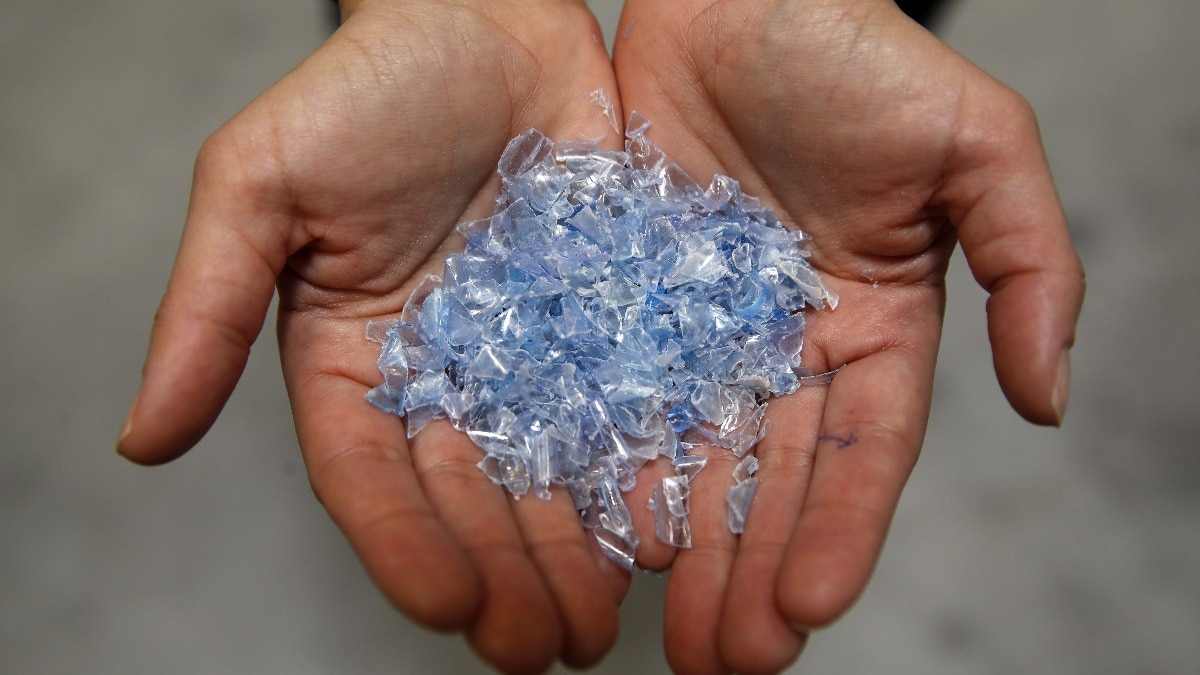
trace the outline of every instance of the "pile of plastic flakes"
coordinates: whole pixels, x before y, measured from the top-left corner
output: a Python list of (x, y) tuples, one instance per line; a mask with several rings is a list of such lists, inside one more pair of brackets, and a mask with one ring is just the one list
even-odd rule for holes
[(746, 453), (765, 435), (766, 398), (794, 392), (808, 373), (801, 366), (805, 307), (835, 306), (836, 299), (806, 260), (805, 235), (785, 228), (755, 199), (742, 194), (737, 182), (719, 174), (705, 191), (645, 137), (649, 122), (634, 112), (623, 151), (601, 151), (594, 142), (554, 142), (532, 129), (511, 140), (497, 166), (503, 185), (494, 216), (458, 226), (467, 241), (464, 252), (447, 257), (443, 278), (425, 277), (397, 319), (370, 323), (366, 337), (384, 345), (378, 365), (385, 382), (368, 393), (368, 400), (382, 410), (406, 417), (409, 438), (432, 420), (445, 417), (486, 453), (478, 467), (517, 498), (529, 491), (548, 500), (551, 485), (563, 485), (608, 557), (632, 570), (638, 539), (622, 494), (633, 488), (639, 467), (661, 456), (673, 462), (676, 472), (654, 487), (651, 501), (658, 539), (677, 546), (690, 547), (688, 485), (706, 461), (692, 450), (702, 446), (724, 448), (741, 458), (727, 499), (729, 529), (740, 533), (755, 492), (757, 461)]

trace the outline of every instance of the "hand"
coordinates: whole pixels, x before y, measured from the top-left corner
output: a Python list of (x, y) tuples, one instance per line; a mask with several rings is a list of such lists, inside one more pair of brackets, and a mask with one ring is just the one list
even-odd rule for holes
[(800, 653), (809, 630), (830, 623), (853, 603), (869, 578), (902, 488), (923, 443), (944, 305), (944, 273), (957, 238), (978, 281), (989, 293), (988, 318), (996, 371), (1005, 394), (1018, 413), (1038, 424), (1060, 424), (1068, 394), (1068, 351), (1083, 296), (1083, 272), (1071, 244), (1032, 114), (1023, 99), (978, 70), (883, 0), (693, 0), (673, 3), (628, 0), (614, 54), (624, 108), (641, 112), (655, 124), (648, 136), (698, 180), (723, 172), (813, 237), (813, 262), (842, 300), (837, 309), (811, 315), (804, 356), (815, 372), (844, 366), (829, 387), (808, 387), (771, 403), (772, 432), (758, 445), (761, 484), (743, 536), (730, 535), (722, 518), (729, 468), (712, 466), (699, 475), (690, 498), (694, 548), (678, 551), (645, 542), (638, 561), (649, 567), (673, 566), (666, 599), (665, 638), (669, 662), (681, 672), (766, 672), (782, 668)]
[(457, 245), (454, 224), (489, 214), (498, 188), (494, 167), (509, 138), (533, 126), (559, 139), (593, 138), (617, 148), (622, 141), (587, 95), (601, 86), (616, 98), (615, 80), (594, 20), (582, 1), (555, 0), (345, 1), (345, 24), (318, 51), (213, 135), (199, 155), (186, 227), (171, 281), (156, 319), (141, 387), (118, 446), (124, 456), (146, 465), (172, 460), (194, 445), (212, 424), (237, 381), (278, 284), (280, 354), (300, 442), (314, 491), (352, 543), (376, 583), (401, 610), (434, 629), (462, 630), (482, 657), (505, 671), (542, 670), (558, 658), (572, 666), (592, 665), (613, 645), (617, 629), (617, 607), (629, 577), (606, 561), (581, 526), (569, 496), (513, 502), (475, 467), (479, 451), (446, 423), (432, 425), (407, 443), (401, 419), (374, 410), (362, 397), (377, 381), (378, 346), (363, 338), (368, 319), (394, 317), (425, 273), (440, 273), (445, 253)]

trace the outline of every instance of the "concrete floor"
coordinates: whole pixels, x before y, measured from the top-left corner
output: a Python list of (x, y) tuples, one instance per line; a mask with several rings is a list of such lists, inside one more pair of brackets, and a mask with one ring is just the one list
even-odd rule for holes
[[(170, 267), (185, 209), (193, 154), (208, 133), (318, 44), (328, 28), (323, 3), (276, 0), (180, 2), (46, 0), (8, 5), (0, 29), (0, 244), (0, 374), (0, 673), (265, 673), (485, 672), (459, 639), (426, 633), (395, 613), (374, 591), (345, 542), (312, 497), (299, 460), (270, 331), (260, 339), (242, 383), (218, 424), (197, 450), (173, 465), (147, 471), (116, 458), (112, 445), (135, 384), (151, 318)], [(945, 40), (1027, 96), (1038, 110), (1050, 157), (1090, 280), (1075, 356), (1074, 399), (1063, 430), (1032, 429), (1007, 408), (990, 372), (980, 293), (959, 263), (954, 270), (932, 422), (921, 464), (907, 489), (879, 570), (861, 603), (840, 624), (816, 636), (795, 671), (845, 673), (1200, 673), (1200, 359), (1196, 357), (1200, 186), (1200, 4), (1192, 0), (961, 1), (944, 19)], [(621, 643), (597, 672), (665, 672), (659, 639), (662, 580), (643, 575), (626, 603)], [(612, 36), (613, 2), (596, 3)]]

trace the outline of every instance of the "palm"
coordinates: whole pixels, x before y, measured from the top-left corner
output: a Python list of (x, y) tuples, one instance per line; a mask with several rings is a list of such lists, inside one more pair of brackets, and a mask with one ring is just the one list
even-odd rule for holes
[[(902, 16), (891, 3), (708, 1), (665, 12), (648, 3), (629, 2), (622, 23), (633, 28), (617, 44), (615, 58), (624, 106), (657, 122), (650, 136), (698, 179), (723, 172), (815, 238), (813, 262), (842, 300), (838, 309), (811, 317), (805, 359), (817, 371), (844, 366), (829, 388), (808, 388), (772, 403), (773, 432), (758, 446), (761, 486), (745, 532), (738, 541), (705, 512), (719, 511), (726, 487), (715, 472), (699, 477), (692, 496), (696, 546), (675, 556), (667, 600), (666, 635), (669, 659), (682, 670), (773, 670), (789, 662), (802, 649), (806, 629), (830, 622), (854, 600), (870, 574), (901, 488), (917, 457), (925, 428), (943, 309), (943, 276), (958, 234), (978, 279), (991, 290), (1011, 289), (993, 297), (993, 336), (998, 374), (1015, 408), (1036, 422), (1055, 422), (1051, 396), (1061, 351), (1068, 340), (1082, 287), (1031, 120), (1023, 102)], [(1046, 259), (1065, 268), (1050, 284), (1063, 294), (1029, 313), (1017, 307), (1021, 269), (1014, 269), (1013, 238), (1035, 246), (1040, 233), (990, 231), (997, 184), (1009, 179), (1006, 207), (1045, 231)], [(646, 561), (659, 567), (671, 563), (671, 551), (651, 547)], [(1007, 155), (989, 144), (989, 136), (1020, 140)], [(1029, 333), (1014, 337), (997, 318)], [(1040, 266), (1031, 260), (1019, 266), (1030, 273)], [(1033, 177), (1006, 175), (1018, 169)]]
[(493, 180), (496, 163), (509, 138), (532, 126), (556, 138), (620, 141), (587, 94), (600, 86), (616, 94), (611, 68), (590, 15), (581, 5), (434, 5), (378, 3), (361, 8), (321, 49), (214, 135), (200, 157), (184, 243), (156, 325), (141, 393), (120, 446), (126, 455), (144, 462), (165, 461), (183, 452), (202, 435), (231, 391), (278, 283), (280, 350), (299, 437), (315, 492), (352, 542), (377, 583), (398, 606), (429, 626), (464, 630), (480, 655), (504, 669), (540, 669), (556, 658), (579, 665), (596, 661), (615, 640), (617, 600), (627, 583), (585, 537), (568, 498), (514, 504), (475, 468), (476, 452), (465, 437), (435, 424), (407, 443), (401, 421), (369, 408), (362, 397), (378, 377), (372, 365), (379, 351), (362, 337), (366, 320), (394, 316), (425, 273), (440, 273), (444, 252), (455, 246), (454, 224), (490, 212), (498, 183)]

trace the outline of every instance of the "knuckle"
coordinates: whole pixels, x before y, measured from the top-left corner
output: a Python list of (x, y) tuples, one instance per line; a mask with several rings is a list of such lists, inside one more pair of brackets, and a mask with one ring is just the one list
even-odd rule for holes
[(235, 198), (259, 199), (278, 190), (280, 183), (279, 162), (274, 158), (278, 156), (278, 149), (270, 145), (271, 134), (253, 132), (246, 129), (247, 125), (235, 118), (209, 136), (202, 144), (197, 154), (193, 173), (194, 187), (218, 187), (223, 195)]

